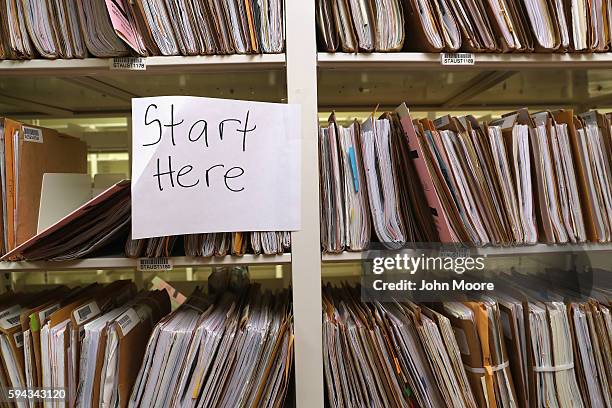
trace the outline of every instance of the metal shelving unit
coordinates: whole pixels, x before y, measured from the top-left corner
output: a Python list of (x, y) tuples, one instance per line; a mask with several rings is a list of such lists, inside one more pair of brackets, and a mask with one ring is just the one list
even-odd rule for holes
[[(554, 54), (477, 54), (474, 66), (442, 66), (439, 54), (409, 53), (367, 54), (329, 54), (316, 52), (315, 22), (315, 3), (305, 1), (286, 1), (287, 54), (247, 56), (148, 57), (146, 71), (113, 71), (109, 59), (8, 61), (0, 61), (0, 113), (21, 118), (59, 118), (129, 116), (131, 97), (165, 94), (181, 94), (294, 103), (301, 104), (302, 122), (302, 230), (292, 234), (292, 253), (276, 256), (246, 256), (204, 259), (181, 257), (172, 259), (175, 267), (230, 265), (291, 265), (294, 308), (296, 395), (297, 408), (324, 408), (324, 394), (321, 332), (321, 264), (357, 263), (363, 258), (360, 253), (320, 254), (317, 128), (317, 111), (334, 108), (347, 111), (372, 109), (380, 102), (379, 111), (405, 100), (416, 111), (439, 111), (514, 108), (527, 105), (533, 108), (612, 106), (612, 54), (576, 55)], [(7, 272), (75, 270), (136, 269), (136, 260), (121, 258), (96, 258), (69, 262), (32, 262), (0, 263), (0, 280), (4, 280)], [(517, 248), (484, 248), (478, 252), (495, 258), (519, 255), (553, 255), (573, 251), (586, 251), (600, 257), (612, 257), (612, 245), (593, 244), (566, 246), (540, 244)], [(560, 80), (564, 81), (562, 87), (554, 87)]]

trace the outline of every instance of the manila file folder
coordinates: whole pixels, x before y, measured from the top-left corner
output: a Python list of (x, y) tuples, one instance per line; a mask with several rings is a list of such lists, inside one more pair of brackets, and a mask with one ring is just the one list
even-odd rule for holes
[(18, 147), (18, 164), (15, 187), (16, 207), (16, 246), (35, 235), (36, 235), (43, 175), (47, 173), (87, 173), (87, 145), (79, 139), (58, 133), (53, 130), (28, 126), (23, 125), (19, 136)]

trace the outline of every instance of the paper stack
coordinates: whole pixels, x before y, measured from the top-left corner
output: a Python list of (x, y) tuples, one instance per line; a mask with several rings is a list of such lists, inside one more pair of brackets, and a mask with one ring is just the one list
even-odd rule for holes
[(144, 361), (130, 399), (130, 407), (171, 406), (194, 407), (217, 406), (279, 406), (285, 398), (293, 359), (293, 339), (290, 303), (287, 292), (276, 293), (263, 292), (256, 286), (251, 286), (239, 295), (226, 292), (215, 299), (211, 298), (206, 299), (196, 292), (186, 303), (159, 323), (154, 330), (146, 350)]
[(413, 120), (406, 105), (402, 105), (394, 111), (382, 114), (378, 120), (372, 115), (360, 126), (354, 122), (349, 127), (358, 143), (344, 147), (336, 135), (346, 129), (333, 119), (320, 132), (321, 231), (323, 252), (335, 253), (350, 250), (357, 251), (366, 249), (370, 239), (368, 225), (371, 221), (376, 240), (389, 248), (397, 248), (409, 243), (460, 243), (476, 246), (525, 245), (539, 243), (558, 244), (592, 242), (610, 242), (612, 227), (612, 170), (611, 166), (612, 130), (609, 117), (594, 111), (575, 116), (571, 110), (544, 111), (531, 114), (527, 109), (521, 109), (488, 123), (480, 123), (472, 116), (455, 117), (447, 115), (433, 121), (428, 119)]
[(316, 17), (321, 51), (332, 52), (387, 52), (400, 50), (430, 52), (603, 52), (609, 50), (610, 42), (612, 8), (607, 1), (516, 0), (321, 0), (317, 2)]
[(243, 1), (195, 0), (60, 0), (49, 1), (28, 0), (6, 0), (1, 3), (0, 26), (0, 59), (34, 59), (38, 53), (42, 58), (85, 58), (90, 54), (96, 57), (115, 57), (135, 54), (140, 56), (269, 53), (280, 53), (284, 51), (284, 31), (283, 2), (279, 0), (262, 1), (250, 0)]

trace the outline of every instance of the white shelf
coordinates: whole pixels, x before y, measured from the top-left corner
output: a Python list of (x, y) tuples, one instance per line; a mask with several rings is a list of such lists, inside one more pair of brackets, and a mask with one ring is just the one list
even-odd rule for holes
[(526, 106), (533, 110), (572, 108), (582, 111), (591, 108), (607, 108), (612, 106), (612, 53), (588, 54), (475, 54), (475, 65), (442, 65), (439, 53), (374, 53), (370, 54), (318, 53), (318, 94), (319, 106), (323, 111), (370, 112), (378, 105), (380, 111), (394, 109), (400, 102), (406, 102), (412, 111), (445, 114), (452, 111), (471, 112), (478, 115), (478, 111), (490, 111), (507, 112)]
[[(21, 262), (0, 262), (0, 270), (8, 272), (49, 271), (78, 270), (98, 270), (121, 269), (136, 269), (137, 265), (137, 259), (116, 257), (99, 257), (72, 261), (58, 262), (51, 261)], [(205, 258), (187, 257), (175, 257), (171, 258), (174, 268), (193, 267), (227, 266), (250, 265), (262, 265), (291, 264), (291, 254), (287, 253), (280, 255), (258, 255), (246, 254), (242, 256), (232, 256)]]
[[(365, 53), (359, 54), (337, 53), (318, 53), (318, 68), (323, 69), (439, 69), (443, 70), (450, 69), (522, 69), (558, 67), (561, 63), (565, 69), (576, 68), (612, 68), (612, 53), (582, 54), (475, 54), (476, 62), (474, 66), (443, 66), (440, 62), (440, 53), (403, 52), (401, 53)], [(158, 56), (146, 58), (147, 67), (145, 71), (111, 71), (112, 58), (94, 58), (63, 60), (36, 59), (30, 60), (0, 60), (0, 72), (3, 76), (8, 75), (26, 76), (39, 75), (79, 75), (86, 76), (96, 74), (113, 72), (119, 74), (131, 73), (135, 74), (171, 72), (175, 74), (183, 72), (191, 72), (237, 70), (251, 70), (284, 69), (286, 65), (285, 53), (279, 54), (190, 56)]]
[[(612, 244), (595, 244), (590, 243), (586, 244), (566, 245), (555, 245), (539, 244), (527, 246), (515, 247), (495, 247), (479, 248), (475, 249), (475, 255), (480, 255), (490, 257), (527, 256), (557, 254), (566, 254), (570, 252), (583, 253), (604, 253), (608, 252), (612, 253)], [(341, 263), (358, 262), (362, 261), (368, 252), (344, 252), (340, 254), (322, 254), (322, 262), (327, 263)]]
[(164, 95), (186, 95), (279, 102), (285, 100), (287, 95), (286, 80), (286, 54), (263, 54), (259, 55), (184, 56), (146, 57), (146, 70), (111, 70), (112, 59), (96, 58), (65, 60), (51, 60), (39, 59), (22, 61), (0, 60), (0, 112), (7, 117), (27, 119), (94, 117), (126, 117), (131, 113), (131, 98)]
[(0, 61), (0, 76), (28, 76), (36, 75), (55, 76), (77, 75), (84, 76), (114, 73), (121, 75), (128, 73), (140, 75), (147, 73), (170, 73), (177, 74), (186, 72), (252, 70), (280, 69), (285, 67), (285, 54), (260, 54), (256, 55), (222, 55), (200, 56), (158, 56), (146, 58), (146, 71), (111, 70), (112, 58), (94, 58), (63, 60), (38, 59), (17, 61), (11, 60)]
[[(354, 112), (369, 111), (379, 104), (379, 110), (391, 109), (404, 100), (413, 111), (445, 113), (454, 110), (492, 110), (509, 111), (523, 105), (535, 110), (573, 107), (581, 109), (612, 106), (612, 53), (594, 54), (477, 54), (475, 66), (442, 66), (439, 54), (423, 53), (376, 53), (370, 54), (318, 53), (319, 80), (311, 86), (318, 90), (319, 109)], [(286, 54), (254, 55), (148, 57), (146, 71), (110, 70), (111, 59), (0, 61), (0, 110), (6, 116), (26, 119), (37, 118), (120, 117), (129, 115), (131, 98), (138, 97), (178, 94), (278, 102), (288, 100)]]
[(365, 53), (359, 54), (337, 53), (318, 53), (318, 65), (320, 69), (355, 69), (359, 70), (368, 69), (437, 69), (441, 70), (456, 69), (501, 69), (505, 70), (520, 69), (557, 68), (562, 64), (563, 69), (580, 68), (612, 68), (612, 53), (582, 54), (541, 54), (535, 53), (523, 54), (519, 53), (505, 54), (475, 54), (475, 66), (466, 65), (446, 66), (441, 64), (441, 54), (437, 53), (402, 52), (400, 53)]

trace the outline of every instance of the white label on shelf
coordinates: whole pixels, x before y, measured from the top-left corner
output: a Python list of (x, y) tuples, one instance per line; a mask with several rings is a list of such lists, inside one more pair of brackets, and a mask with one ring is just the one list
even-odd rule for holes
[(111, 67), (110, 65), (111, 70), (146, 70), (146, 58), (142, 57), (114, 57), (111, 61)]
[(40, 143), (43, 143), (43, 139), (42, 130), (40, 129), (26, 126), (22, 126), (23, 131), (24, 135), (24, 141)]
[(299, 105), (183, 96), (132, 98), (132, 239), (139, 239), (164, 236), (205, 233), (253, 231), (295, 231), (300, 229), (301, 183), (301, 138)]
[(138, 258), (137, 271), (169, 271), (173, 269), (172, 259), (167, 258)]
[(472, 53), (441, 53), (441, 65), (475, 65), (475, 55)]

